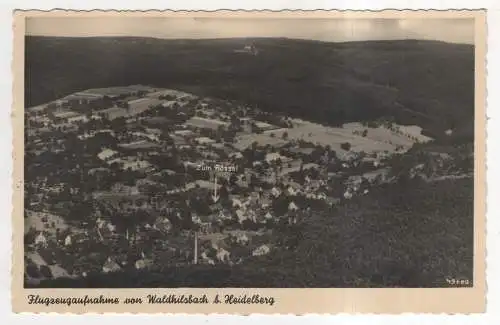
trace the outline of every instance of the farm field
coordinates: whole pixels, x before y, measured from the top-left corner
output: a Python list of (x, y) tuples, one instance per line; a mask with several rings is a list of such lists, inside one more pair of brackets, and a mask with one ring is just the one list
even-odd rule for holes
[(368, 130), (368, 137), (375, 140), (384, 142), (385, 141), (390, 141), (396, 145), (409, 146), (411, 147), (415, 141), (408, 137), (415, 137), (418, 141), (423, 142), (427, 142), (433, 139), (421, 134), (422, 128), (420, 127), (411, 125), (409, 126), (394, 124), (392, 125), (401, 132), (399, 134), (381, 126), (377, 128), (368, 128), (360, 123), (355, 122), (353, 123), (347, 123), (343, 125), (343, 128), (353, 131), (363, 132), (364, 130)]
[[(25, 214), (24, 225), (24, 232), (25, 234), (31, 230), (29, 229), (34, 229), (37, 231), (56, 232), (54, 231), (58, 228), (62, 230), (69, 228), (64, 220), (59, 216), (48, 213), (38, 212), (27, 210)], [(53, 222), (55, 226), (51, 228)], [(44, 225), (50, 225), (47, 227)]]

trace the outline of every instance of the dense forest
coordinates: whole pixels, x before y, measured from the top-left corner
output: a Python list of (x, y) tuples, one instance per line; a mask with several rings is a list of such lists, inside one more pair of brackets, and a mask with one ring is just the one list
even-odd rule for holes
[[(459, 134), (471, 139), (473, 135), (474, 101), (474, 46), (430, 41), (380, 41), (333, 43), (278, 38), (260, 39), (175, 40), (124, 37), (102, 38), (63, 38), (26, 36), (25, 102), (27, 107), (43, 103), (74, 92), (90, 88), (137, 84), (142, 84), (186, 90), (196, 94), (234, 100), (268, 111), (279, 111), (289, 115), (325, 123), (338, 125), (350, 121), (370, 120), (388, 116), (403, 124), (419, 124), (431, 136), (452, 128)], [(250, 42), (260, 50), (257, 56), (234, 52)]]

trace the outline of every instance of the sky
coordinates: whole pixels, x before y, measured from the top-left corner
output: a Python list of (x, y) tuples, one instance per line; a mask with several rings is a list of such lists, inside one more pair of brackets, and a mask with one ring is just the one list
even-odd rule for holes
[(409, 39), (436, 40), (454, 43), (474, 44), (474, 22), (473, 18), (383, 19), (366, 19), (354, 18), (344, 19), (334, 18), (330, 19), (270, 18), (222, 18), (150, 17), (146, 18), (132, 17), (38, 17), (26, 19), (26, 35), (85, 37), (94, 36), (135, 36), (171, 39), (223, 38), (244, 37), (283, 37), (301, 39), (308, 39), (331, 42), (338, 42), (372, 40), (386, 40)]

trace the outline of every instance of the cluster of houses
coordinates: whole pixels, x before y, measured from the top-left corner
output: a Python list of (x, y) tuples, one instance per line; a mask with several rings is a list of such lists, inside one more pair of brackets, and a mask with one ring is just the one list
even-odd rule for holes
[[(82, 182), (61, 186), (70, 190), (68, 195), (82, 197), (98, 206), (107, 205), (109, 210), (95, 208), (81, 225), (65, 227), (64, 238), (47, 231), (58, 226), (36, 227), (34, 237), (30, 239), (34, 250), (47, 248), (53, 244), (76, 259), (85, 251), (74, 250), (73, 247), (97, 243), (113, 248), (120, 240), (126, 247), (143, 245), (133, 259), (125, 259), (122, 255), (110, 253), (92, 263), (100, 263), (98, 269), (105, 273), (114, 272), (125, 267), (149, 268), (164, 262), (152, 245), (163, 247), (159, 251), (172, 250), (174, 263), (242, 263), (280, 249), (273, 239), (273, 228), (293, 226), (306, 221), (314, 206), (331, 207), (356, 195), (366, 195), (376, 179), (381, 180), (387, 172), (380, 157), (360, 157), (354, 153), (348, 157), (329, 157), (327, 152), (317, 158), (311, 158), (317, 150), (326, 150), (310, 144), (301, 144), (296, 141), (282, 140), (274, 145), (252, 144), (241, 150), (237, 144), (238, 136), (261, 130), (268, 131), (280, 128), (267, 121), (258, 121), (246, 115), (249, 110), (239, 108), (232, 110), (183, 92), (138, 86), (81, 91), (50, 104), (27, 110), (28, 119), (36, 123), (38, 129), (49, 132), (66, 125), (65, 132), (73, 132), (78, 140), (86, 144), (98, 137), (105, 137), (107, 143), (99, 142), (100, 149), (91, 158), (84, 151), (75, 161), (75, 167), (71, 170)], [(28, 136), (34, 156), (56, 147), (57, 141), (35, 143), (39, 136)], [(47, 175), (40, 175), (34, 179), (27, 180), (38, 193), (45, 193), (48, 189)], [(216, 164), (232, 166), (219, 173), (209, 170), (201, 170), (196, 166)], [(49, 204), (37, 204), (33, 209), (52, 210)], [(87, 274), (92, 268), (81, 267), (76, 269), (79, 275)], [(110, 187), (99, 185), (110, 179), (117, 183)], [(359, 172), (360, 164), (369, 165), (369, 169)], [(91, 180), (98, 185), (91, 187), (82, 186)], [(97, 128), (88, 125), (101, 125), (102, 120), (108, 120), (103, 127)], [(117, 216), (130, 219), (131, 223), (122, 222)], [(59, 193), (51, 190), (56, 202)], [(33, 203), (36, 192), (27, 199)], [(67, 150), (62, 139), (60, 150)], [(121, 117), (124, 123), (112, 123)], [(187, 215), (191, 222), (182, 224)], [(180, 115), (184, 118), (178, 121), (173, 118)], [(329, 170), (334, 164), (337, 169), (333, 172)], [(159, 237), (153, 243), (148, 239)], [(173, 244), (178, 240), (184, 244)]]

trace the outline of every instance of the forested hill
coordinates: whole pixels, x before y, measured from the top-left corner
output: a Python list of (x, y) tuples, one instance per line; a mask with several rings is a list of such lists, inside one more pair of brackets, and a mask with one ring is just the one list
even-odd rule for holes
[[(82, 89), (133, 84), (144, 84), (183, 89), (197, 94), (237, 100), (270, 111), (281, 111), (291, 115), (318, 121), (337, 124), (348, 121), (372, 119), (383, 116), (393, 116), (401, 123), (416, 123), (429, 130), (438, 132), (451, 127), (469, 132), (473, 129), (474, 106), (474, 46), (430, 41), (381, 41), (334, 43), (287, 39), (271, 39), (167, 40), (162, 39), (122, 37), (104, 38), (62, 38), (26, 36), (26, 88), (25, 99), (27, 107), (43, 103)], [(256, 56), (235, 51), (250, 43), (254, 44), (260, 51)]]

